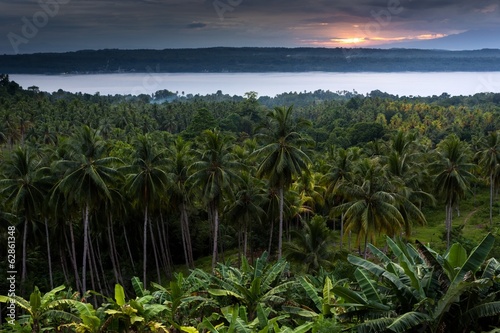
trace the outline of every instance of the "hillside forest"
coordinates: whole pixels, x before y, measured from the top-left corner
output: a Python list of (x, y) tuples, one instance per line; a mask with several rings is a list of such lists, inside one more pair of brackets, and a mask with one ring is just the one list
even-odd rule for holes
[[(500, 94), (484, 93), (467, 96), (394, 96), (377, 90), (365, 95), (354, 92), (290, 92), (267, 98), (250, 91), (243, 96), (227, 96), (220, 91), (204, 96), (161, 90), (152, 95), (103, 96), (59, 91), (47, 94), (35, 86), (21, 87), (4, 74), (0, 78), (0, 328), (6, 332), (432, 332), (497, 332), (500, 325), (500, 232), (500, 205), (497, 197), (500, 183)], [(462, 209), (467, 204), (477, 219), (470, 232), (464, 232)], [(8, 296), (10, 271), (16, 271), (16, 297)], [(17, 305), (15, 323), (8, 317), (10, 303)], [(15, 252), (14, 268), (9, 256)]]

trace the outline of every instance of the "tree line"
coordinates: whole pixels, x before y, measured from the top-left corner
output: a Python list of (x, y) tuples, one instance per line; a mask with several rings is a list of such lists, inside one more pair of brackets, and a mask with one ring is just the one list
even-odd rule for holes
[(163, 73), (202, 73), (207, 72), (218, 73), (231, 72), (235, 73), (250, 72), (256, 73), (269, 72), (305, 72), (314, 71), (337, 72), (399, 72), (412, 71), (419, 72), (468, 71), (491, 72), (500, 70), (498, 63), (500, 53), (499, 49), (489, 49), (464, 51), (401, 49), (337, 48), (306, 48), (244, 47), (240, 48), (230, 47), (216, 47), (214, 48), (146, 50), (125, 50), (115, 49), (93, 50), (82, 50), (74, 52), (0, 55), (0, 71), (14, 74), (56, 74), (69, 73), (73, 74), (138, 72), (144, 73), (153, 71)]

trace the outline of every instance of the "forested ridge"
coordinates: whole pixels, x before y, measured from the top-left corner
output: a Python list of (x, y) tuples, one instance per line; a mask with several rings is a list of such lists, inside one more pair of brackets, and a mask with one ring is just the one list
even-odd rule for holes
[[(243, 96), (228, 96), (220, 92), (202, 97), (161, 90), (151, 96), (106, 96), (64, 92), (45, 93), (33, 86), (26, 89), (0, 75), (0, 205), (0, 306), (3, 329), (21, 332), (59, 331), (65, 332), (338, 332), (345, 330), (361, 332), (484, 332), (500, 327), (500, 263), (498, 186), (500, 182), (500, 94), (484, 93), (468, 96), (397, 97), (376, 90), (369, 94), (321, 91), (282, 94), (270, 99), (249, 92)], [(8, 239), (15, 236), (17, 315), (15, 326), (8, 322)], [(464, 225), (457, 224), (463, 202), (474, 198), (475, 206), (469, 217), (477, 213), (481, 221), (473, 226), (480, 237), (462, 233)], [(438, 229), (440, 234), (415, 240), (415, 229), (425, 224)], [(430, 214), (440, 221), (428, 221)], [(481, 193), (486, 200), (475, 201)]]
[(180, 73), (263, 72), (300, 72), (313, 71), (336, 72), (403, 72), (407, 71), (428, 72), (473, 71), (500, 71), (500, 49), (488, 49), (468, 51), (401, 49), (325, 48), (269, 48), (247, 47), (241, 48), (219, 47), (215, 48), (147, 50), (122, 50), (118, 49), (88, 50), (60, 53), (43, 53), (8, 55), (0, 55), (0, 72), (15, 74), (59, 74), (114, 73), (129, 72), (148, 73), (153, 72), (164, 73), (175, 72)]

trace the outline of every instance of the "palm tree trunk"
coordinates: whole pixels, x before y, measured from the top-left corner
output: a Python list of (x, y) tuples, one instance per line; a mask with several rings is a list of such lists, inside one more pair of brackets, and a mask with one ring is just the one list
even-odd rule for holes
[(181, 228), (182, 242), (185, 260), (186, 266), (188, 268), (190, 268), (188, 257), (188, 253), (186, 241), (186, 234), (184, 222), (184, 213), (182, 207), (182, 203), (179, 208), (180, 212), (180, 222)]
[(490, 174), (490, 208), (490, 216), (489, 214), (490, 221), (490, 225), (492, 228), (493, 224), (493, 205), (494, 187), (494, 176), (492, 171)]
[(179, 218), (180, 219), (181, 227), (182, 249), (184, 252), (184, 260), (186, 263), (186, 267), (189, 268), (189, 261), (187, 257), (187, 251), (186, 236), (186, 232), (184, 229), (184, 213), (182, 210), (182, 205), (179, 205), (179, 210), (181, 214)]
[(280, 260), (282, 256), (282, 246), (283, 226), (283, 217), (284, 197), (284, 186), (280, 186), (279, 193), (280, 199), (279, 206), (280, 204), (279, 213), (279, 225), (278, 246), (278, 260)]
[(243, 249), (243, 254), (245, 257), (245, 258), (247, 257), (248, 241), (248, 224), (246, 219), (245, 218), (244, 227), (244, 232)]
[(367, 253), (368, 237), (368, 233), (365, 233), (364, 242), (364, 257), (365, 261), (367, 257)]
[(143, 285), (146, 289), (147, 283), (146, 277), (147, 269), (147, 240), (148, 212), (148, 208), (146, 204), (144, 211), (144, 215), (143, 236)]
[(153, 229), (153, 223), (150, 223), (148, 227), (150, 234), (153, 251), (153, 253), (155, 261), (157, 275), (158, 283), (159, 284), (161, 285), (161, 274), (159, 264), (158, 253), (157, 249), (156, 240), (154, 236)]
[(75, 280), (77, 287), (78, 290), (81, 291), (83, 290), (82, 283), (79, 276), (76, 261), (77, 261), (76, 256), (75, 241), (72, 223), (70, 221), (69, 226), (70, 232), (71, 246), (72, 247), (69, 246), (66, 234), (65, 235), (66, 240), (68, 248), (71, 252), (71, 260), (74, 272)]
[(451, 224), (452, 205), (447, 203), (446, 207), (446, 220), (445, 222), (446, 226), (446, 230), (447, 236), (446, 234), (447, 244), (447, 249), (451, 248), (450, 247), (451, 226)]
[(114, 243), (111, 236), (112, 232), (111, 228), (112, 226), (111, 221), (110, 223), (111, 218), (108, 218), (108, 229), (107, 227), (108, 240), (110, 244), (110, 257), (115, 278), (115, 283), (118, 284), (119, 282), (115, 259), (115, 252)]
[[(90, 264), (91, 272), (93, 271), (94, 273), (94, 277), (97, 282), (97, 286), (99, 291), (99, 293), (103, 294), (103, 290), (100, 279), (99, 274), (98, 265), (97, 267), (96, 253), (95, 253), (93, 244), (92, 239), (90, 239), (89, 244), (89, 260)], [(93, 290), (96, 290), (94, 286), (93, 285)]]
[(344, 229), (344, 213), (341, 214), (340, 229), (340, 248), (341, 250), (343, 249), (343, 245)]
[(28, 223), (28, 218), (25, 218), (23, 235), (23, 239), (22, 252), (23, 250), (22, 257), (22, 264), (21, 285), (21, 289), (23, 292), (24, 288), (24, 283), (26, 278), (27, 272), (27, 267), (26, 262), (27, 252), (26, 247), (27, 249), (27, 245)]
[(133, 257), (128, 239), (127, 232), (126, 227), (125, 229), (125, 224), (122, 224), (123, 229), (123, 233), (127, 249), (131, 262), (131, 264), (133, 269), (134, 275), (136, 271)]
[(113, 230), (113, 219), (111, 214), (110, 219), (110, 228), (112, 244), (111, 244), (113, 251), (115, 260), (116, 268), (118, 273), (118, 277), (121, 285), (124, 285), (123, 278), (121, 272), (120, 260), (116, 246), (115, 234)]
[(166, 236), (164, 232), (162, 232), (162, 227), (164, 223), (162, 214), (160, 212), (160, 220), (156, 220), (156, 230), (158, 234), (159, 248), (158, 253), (159, 251), (159, 260), (160, 258), (161, 265), (166, 275), (166, 276), (170, 275), (170, 268), (169, 261), (167, 258), (168, 254), (169, 255), (168, 251), (165, 246), (165, 240)]
[(213, 244), (212, 265), (212, 271), (214, 271), (217, 260), (218, 241), (219, 225), (219, 218), (218, 214), (219, 214), (218, 210), (215, 204), (215, 202), (212, 202), (211, 204), (213, 212), (213, 218), (214, 230), (213, 238), (214, 236)]
[[(62, 254), (64, 253), (61, 245), (59, 248), (60, 263), (63, 274), (63, 275), (65, 279), (65, 283), (66, 285), (70, 285), (68, 274), (67, 270), (68, 271), (65, 259), (65, 256)], [(76, 285), (78, 286), (78, 282)]]
[(51, 256), (50, 246), (49, 235), (48, 222), (48, 218), (45, 218), (45, 226), (46, 238), (47, 252), (48, 266), (49, 272), (49, 276), (50, 286), (51, 290), (54, 289), (53, 282), (52, 265)]
[(189, 221), (185, 202), (182, 202), (180, 207), (181, 215), (181, 226), (183, 238), (183, 244), (185, 247), (185, 257), (188, 268), (194, 268), (194, 261), (192, 251), (192, 246), (190, 233), (189, 226)]
[[(161, 215), (161, 228), (163, 236), (165, 249), (166, 270), (166, 274), (169, 279), (171, 278), (172, 274), (172, 270), (173, 264), (169, 241), (168, 224), (163, 222), (163, 215)], [(167, 228), (164, 228), (166, 224)]]
[(88, 246), (89, 248), (88, 241), (88, 236), (89, 214), (89, 205), (90, 204), (86, 203), (84, 213), (84, 226), (83, 224), (84, 230), (83, 238), (84, 240), (83, 250), (82, 269), (82, 293), (83, 295), (87, 291), (86, 286), (86, 274), (87, 262)]
[(271, 221), (270, 233), (269, 238), (268, 249), (268, 253), (271, 254), (272, 246), (273, 235), (274, 225), (274, 218), (272, 218)]

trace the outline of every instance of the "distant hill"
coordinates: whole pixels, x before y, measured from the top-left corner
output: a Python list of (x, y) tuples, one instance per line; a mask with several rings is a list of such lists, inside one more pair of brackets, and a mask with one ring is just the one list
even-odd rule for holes
[(15, 74), (53, 74), (70, 73), (74, 74), (132, 72), (250, 72), (296, 72), (315, 71), (338, 72), (390, 72), (413, 71), (429, 72), (434, 71), (500, 71), (500, 50), (454, 51), (406, 49), (352, 49), (336, 48), (332, 49), (322, 48), (224, 48), (185, 49), (147, 50), (119, 50), (115, 49), (99, 50), (88, 50), (64, 53), (46, 53), (15, 55), (0, 55), (0, 73)]
[(429, 40), (424, 40), (389, 44), (385, 46), (381, 48), (406, 48), (429, 49), (460, 50), (469, 50), (492, 49), (500, 49), (500, 43), (499, 32), (495, 30), (490, 30), (484, 29), (482, 30), (471, 30), (463, 33), (451, 35), (441, 38)]

